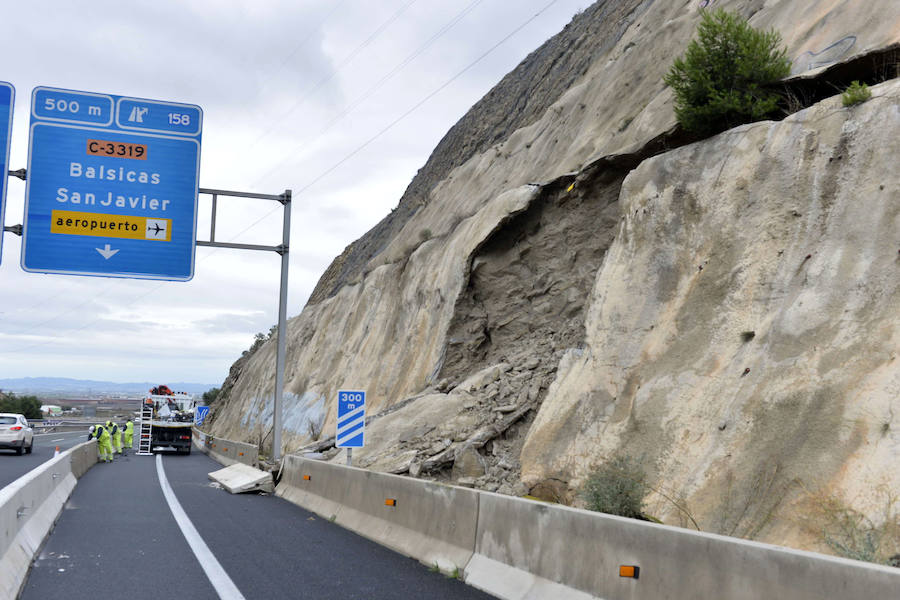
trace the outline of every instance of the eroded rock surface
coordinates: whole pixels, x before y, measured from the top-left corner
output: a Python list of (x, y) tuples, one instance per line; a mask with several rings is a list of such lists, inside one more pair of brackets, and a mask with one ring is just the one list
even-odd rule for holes
[[(835, 97), (778, 123), (755, 123), (683, 148), (666, 147), (675, 120), (662, 76), (693, 35), (700, 2), (596, 2), (563, 32), (528, 58), (448, 134), (391, 215), (334, 261), (301, 314), (288, 323), (284, 451), (311, 448), (331, 460), (344, 460), (333, 446), (335, 391), (346, 387), (369, 392), (367, 447), (353, 456), (359, 466), (570, 503), (591, 466), (618, 453), (640, 458), (648, 467), (655, 489), (647, 511), (673, 524), (697, 521), (708, 530), (813, 548), (797, 518), (805, 508), (804, 491), (838, 492), (862, 511), (875, 510), (874, 485), (900, 486), (891, 467), (900, 455), (893, 414), (900, 414), (898, 259), (898, 174), (890, 161), (898, 152), (897, 84), (877, 86), (873, 100), (846, 110)], [(900, 16), (892, 0), (723, 0), (707, 3), (739, 11), (758, 27), (780, 31), (797, 75), (811, 78), (830, 64), (900, 41)], [(275, 344), (268, 342), (235, 364), (213, 423), (215, 435), (271, 445)]]
[[(810, 491), (841, 490), (873, 512), (879, 485), (900, 489), (897, 469), (882, 469), (900, 456), (900, 441), (891, 424), (900, 407), (900, 175), (894, 165), (900, 121), (900, 82), (873, 87), (873, 100), (849, 109), (836, 97), (778, 123), (753, 123), (646, 161), (626, 178), (621, 193), (623, 220), (596, 281), (587, 318), (587, 348), (566, 353), (520, 457), (526, 485), (563, 478), (576, 485), (594, 465), (615, 454), (641, 457), (652, 470), (656, 487), (670, 497), (682, 498), (703, 529), (739, 536), (807, 543), (798, 527)], [(677, 523), (679, 509), (657, 494), (651, 498), (654, 513)]]

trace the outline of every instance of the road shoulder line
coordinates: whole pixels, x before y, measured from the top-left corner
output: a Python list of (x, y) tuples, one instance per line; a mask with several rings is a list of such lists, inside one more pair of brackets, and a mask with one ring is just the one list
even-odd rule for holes
[(156, 468), (161, 488), (170, 509), (181, 531), (209, 580), (222, 600), (246, 600), (206, 544), (181, 506), (165, 475), (161, 455), (156, 454)]

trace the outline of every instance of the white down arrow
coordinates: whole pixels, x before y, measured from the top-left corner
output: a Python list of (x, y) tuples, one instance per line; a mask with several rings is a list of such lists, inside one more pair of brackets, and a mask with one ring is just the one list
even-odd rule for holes
[(117, 253), (120, 249), (111, 249), (109, 244), (106, 244), (103, 249), (99, 248), (94, 248), (107, 260)]

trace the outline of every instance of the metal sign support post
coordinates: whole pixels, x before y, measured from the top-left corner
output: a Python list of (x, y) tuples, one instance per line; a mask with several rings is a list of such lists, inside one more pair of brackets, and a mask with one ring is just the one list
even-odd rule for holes
[[(286, 347), (286, 320), (289, 262), (290, 224), (292, 191), (288, 189), (284, 193), (277, 195), (259, 194), (200, 188), (198, 192), (212, 195), (212, 215), (209, 241), (196, 241), (197, 246), (238, 249), (274, 251), (281, 255), (281, 270), (277, 338), (276, 373), (273, 426), (273, 460), (277, 462), (281, 460), (281, 445), (283, 385)], [(283, 243), (278, 246), (271, 246), (215, 242), (215, 231), (218, 196), (228, 196), (279, 201), (283, 206)]]

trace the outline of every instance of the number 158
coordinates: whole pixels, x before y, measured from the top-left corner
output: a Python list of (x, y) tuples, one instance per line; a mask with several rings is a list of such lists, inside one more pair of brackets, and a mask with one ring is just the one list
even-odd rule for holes
[(185, 125), (185, 126), (190, 124), (190, 114), (170, 113), (168, 115), (168, 123), (174, 125)]

